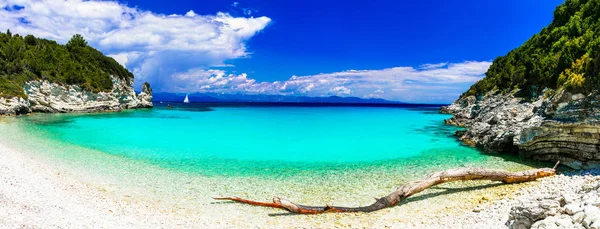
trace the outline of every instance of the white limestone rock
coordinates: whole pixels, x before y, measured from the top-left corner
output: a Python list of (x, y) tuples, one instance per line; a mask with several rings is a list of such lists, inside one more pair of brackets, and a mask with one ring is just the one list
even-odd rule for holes
[(587, 229), (600, 229), (600, 210), (598, 207), (592, 206), (586, 206), (584, 210), (584, 217), (582, 221), (583, 226)]
[(16, 115), (29, 113), (31, 112), (30, 108), (30, 104), (28, 100), (22, 98), (16, 97), (8, 98), (0, 97), (0, 115)]
[(565, 207), (565, 213), (570, 214), (568, 215), (573, 215), (582, 211), (583, 211), (583, 208), (582, 208), (580, 203), (570, 203), (572, 204), (567, 204)]
[[(113, 81), (113, 91), (96, 93), (87, 91), (76, 85), (62, 85), (44, 80), (39, 80), (26, 82), (24, 86), (25, 93), (28, 97), (26, 101), (21, 101), (23, 107), (27, 107), (26, 112), (20, 113), (39, 112), (59, 113), (74, 112), (119, 111), (126, 109), (152, 107), (152, 92), (149, 85), (145, 84), (142, 92), (138, 95), (134, 92), (131, 80), (124, 80), (114, 76), (110, 76)], [(14, 106), (9, 109), (14, 113), (18, 109)], [(0, 114), (2, 114), (2, 104), (0, 100)], [(12, 112), (4, 112), (9, 114)]]
[(140, 94), (138, 94), (139, 103), (138, 107), (142, 107), (147, 108), (153, 107), (152, 100), (153, 96), (152, 95), (152, 89), (151, 89), (149, 84), (148, 83), (144, 83), (142, 86), (142, 90)]
[(583, 229), (584, 228), (580, 225), (575, 225), (570, 217), (566, 215), (560, 215), (558, 216), (545, 218), (545, 219), (538, 221), (532, 225), (531, 229), (550, 229), (569, 228), (579, 228)]
[(463, 127), (467, 129), (458, 131), (454, 134), (466, 144), (480, 148), (489, 153), (518, 153), (522, 157), (551, 162), (561, 161), (561, 164), (576, 169), (600, 168), (600, 140), (598, 136), (600, 132), (600, 89), (586, 95), (580, 94), (572, 94), (564, 90), (552, 91), (545, 90), (543, 94), (535, 94), (523, 97), (520, 91), (516, 90), (508, 93), (492, 91), (478, 97), (472, 96), (463, 97), (446, 107), (441, 108), (441, 113), (448, 113), (454, 115), (445, 123)]
[(539, 199), (528, 199), (522, 202), (518, 205), (512, 207), (510, 211), (509, 219), (511, 228), (530, 228), (536, 221), (544, 219), (550, 216), (557, 215), (560, 211), (560, 201), (554, 198), (550, 197), (542, 197)]

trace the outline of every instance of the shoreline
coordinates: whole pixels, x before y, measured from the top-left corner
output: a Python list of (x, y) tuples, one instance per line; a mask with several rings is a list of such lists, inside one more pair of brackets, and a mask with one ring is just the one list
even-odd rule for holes
[[(538, 187), (540, 183), (552, 178), (527, 183), (504, 185), (498, 182), (480, 181), (468, 181), (443, 184), (426, 190), (410, 198), (402, 205), (370, 213), (325, 214), (315, 215), (289, 215), (286, 211), (211, 200), (213, 196), (235, 195), (266, 202), (275, 195), (299, 203), (313, 205), (331, 204), (347, 206), (358, 206), (372, 203), (372, 198), (386, 195), (402, 183), (420, 178), (430, 172), (437, 171), (449, 166), (482, 166), (513, 171), (529, 169), (529, 166), (491, 156), (487, 160), (471, 164), (419, 167), (415, 168), (391, 167), (350, 170), (343, 173), (336, 171), (322, 173), (319, 177), (312, 174), (300, 174), (288, 177), (210, 176), (171, 170), (148, 163), (65, 143), (58, 143), (41, 133), (25, 131), (14, 118), (0, 119), (0, 131), (7, 134), (0, 138), (0, 201), (0, 224), (12, 227), (113, 228), (340, 228), (429, 228), (433, 227), (450, 228), (504, 228), (510, 207), (506, 205), (519, 195), (519, 190)], [(430, 155), (417, 160), (431, 160)]]
[[(188, 205), (157, 203), (150, 199), (137, 197), (141, 194), (112, 185), (105, 186), (89, 183), (80, 177), (84, 174), (77, 174), (13, 148), (0, 141), (0, 168), (3, 182), (0, 188), (0, 202), (5, 213), (0, 224), (18, 227), (65, 227), (69, 228), (88, 227), (121, 228), (125, 227), (150, 228), (178, 227), (193, 228), (233, 228), (246, 227), (277, 228), (291, 228), (338, 227), (343, 228), (374, 227), (426, 228), (436, 225), (446, 227), (461, 228), (465, 225), (501, 228), (502, 223), (498, 219), (486, 218), (486, 223), (469, 220), (475, 209), (484, 208), (511, 195), (514, 191), (532, 184), (500, 185), (493, 182), (461, 182), (442, 185), (412, 197), (407, 203), (393, 208), (371, 213), (330, 214), (314, 215), (286, 215), (284, 211), (212, 201), (208, 195), (202, 200), (189, 200), (202, 206), (190, 209)], [(261, 191), (262, 198), (268, 198), (272, 192)], [(328, 199), (321, 194), (316, 194), (315, 199)], [(361, 204), (352, 200), (346, 204), (354, 205)], [(122, 191), (131, 193), (123, 195)], [(250, 197), (258, 195), (249, 193)]]
[(160, 218), (151, 217), (143, 212), (152, 210), (137, 203), (116, 200), (93, 185), (83, 182), (72, 176), (69, 172), (50, 165), (26, 154), (10, 148), (0, 141), (0, 169), (1, 173), (0, 198), (0, 225), (16, 228), (43, 228), (47, 227), (56, 228), (64, 227), (69, 228), (78, 228), (97, 227), (106, 228), (141, 227), (150, 228), (167, 226), (176, 221), (166, 221)]

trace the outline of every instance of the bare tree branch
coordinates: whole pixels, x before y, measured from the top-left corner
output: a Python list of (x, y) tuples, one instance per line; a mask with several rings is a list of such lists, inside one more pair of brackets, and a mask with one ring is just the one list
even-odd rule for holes
[(421, 180), (411, 182), (400, 186), (395, 191), (384, 197), (376, 199), (376, 202), (368, 206), (354, 207), (346, 207), (326, 205), (324, 206), (309, 206), (296, 204), (288, 200), (277, 197), (273, 197), (273, 202), (261, 202), (235, 197), (215, 197), (212, 199), (221, 200), (228, 200), (258, 206), (284, 209), (292, 213), (305, 214), (317, 214), (329, 212), (371, 212), (394, 206), (403, 201), (407, 198), (428, 188), (444, 183), (456, 181), (475, 180), (481, 180), (500, 181), (506, 184), (532, 181), (541, 178), (555, 175), (559, 161), (553, 168), (547, 168), (535, 169), (518, 172), (510, 172), (502, 170), (490, 170), (478, 168), (470, 168), (452, 169), (433, 173)]

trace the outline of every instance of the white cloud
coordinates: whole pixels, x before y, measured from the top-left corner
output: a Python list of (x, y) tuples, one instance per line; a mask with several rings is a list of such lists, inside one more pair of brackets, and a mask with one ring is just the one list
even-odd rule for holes
[(331, 88), (329, 91), (334, 94), (337, 95), (350, 95), (352, 91), (353, 90), (349, 89), (344, 86), (338, 86)]
[(258, 12), (258, 10), (250, 8), (241, 7), (239, 2), (233, 2), (231, 5), (231, 12), (234, 13), (242, 13), (243, 15), (250, 16), (254, 13)]
[(365, 98), (381, 98), (392, 100), (410, 102), (449, 102), (455, 99), (473, 83), (482, 78), (492, 62), (482, 61), (483, 62), (467, 61), (460, 63), (448, 63), (432, 65), (428, 68), (399, 67), (376, 70), (352, 70), (330, 73), (324, 73), (306, 76), (293, 76), (284, 82), (258, 82), (248, 77), (245, 73), (240, 75), (228, 74), (222, 70), (205, 70), (197, 69), (178, 74), (168, 90), (178, 92), (246, 93), (257, 94), (299, 95), (312, 96), (353, 96)]
[(442, 62), (444, 63), (430, 64), (424, 64), (419, 67), (422, 69), (430, 69), (443, 67), (447, 65), (448, 63), (446, 62)]
[(192, 10), (188, 11), (185, 15), (185, 16), (190, 17), (195, 17), (196, 15), (194, 11)]
[(165, 15), (131, 7), (112, 1), (56, 0), (35, 1), (21, 0), (0, 0), (0, 30), (10, 29), (13, 33), (28, 34), (55, 40), (64, 43), (74, 34), (82, 34), (92, 46), (96, 47), (130, 69), (136, 75), (136, 85), (148, 80), (156, 91), (191, 92), (242, 93), (317, 96), (329, 96), (334, 95), (384, 99), (411, 102), (448, 102), (454, 99), (474, 82), (481, 78), (491, 63), (486, 61), (480, 62), (469, 61), (458, 63), (430, 63), (415, 67), (398, 67), (375, 70), (352, 70), (303, 76), (293, 76), (286, 81), (258, 82), (244, 74), (231, 74), (217, 67), (232, 67), (225, 61), (248, 56), (246, 41), (264, 29), (272, 20), (267, 17), (248, 17), (257, 10), (243, 8), (236, 2), (232, 3), (235, 13), (246, 17), (237, 17), (224, 13), (217, 13), (213, 15), (199, 15), (191, 10), (181, 15)]
[(199, 15), (191, 10), (183, 15), (165, 15), (130, 7), (119, 3), (110, 1), (56, 0), (35, 1), (19, 0), (0, 0), (0, 30), (10, 29), (14, 33), (23, 34), (31, 34), (65, 43), (73, 34), (82, 34), (89, 44), (99, 49), (126, 66), (136, 74), (136, 83), (139, 84), (144, 81), (150, 81), (160, 92), (161, 82), (168, 82), (173, 73), (186, 71), (192, 68), (208, 68), (219, 65), (223, 65), (225, 61), (247, 56), (245, 42), (266, 27), (272, 19), (266, 17), (235, 17), (225, 13), (217, 13), (213, 15)]

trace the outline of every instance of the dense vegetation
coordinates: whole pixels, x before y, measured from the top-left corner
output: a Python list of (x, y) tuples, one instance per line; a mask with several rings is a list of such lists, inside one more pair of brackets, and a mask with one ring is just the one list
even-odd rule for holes
[(54, 41), (37, 38), (31, 35), (21, 36), (8, 31), (0, 34), (0, 97), (11, 97), (16, 96), (25, 97), (23, 86), (26, 81), (41, 79), (61, 84), (78, 85), (87, 90), (96, 92), (103, 91), (110, 91), (113, 85), (110, 75), (114, 75), (122, 79), (132, 81), (134, 75), (113, 59), (104, 55), (99, 51), (89, 46), (81, 35), (74, 35), (66, 45), (59, 45)]
[(600, 0), (568, 0), (556, 8), (553, 21), (548, 27), (543, 29), (540, 33), (533, 36), (520, 47), (495, 60), (487, 72), (486, 77), (472, 86), (463, 96), (480, 95), (496, 89), (506, 93), (515, 89), (522, 89), (523, 95), (535, 95), (545, 88), (556, 89), (563, 88), (572, 92), (587, 92), (600, 87)]

